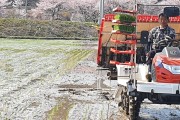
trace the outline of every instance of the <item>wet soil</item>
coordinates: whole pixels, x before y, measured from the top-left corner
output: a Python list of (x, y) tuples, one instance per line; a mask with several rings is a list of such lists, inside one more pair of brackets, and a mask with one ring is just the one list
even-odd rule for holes
[[(0, 45), (0, 119), (5, 120), (5, 119), (16, 120), (127, 120), (127, 118), (122, 111), (120, 112), (116, 102), (111, 99), (115, 89), (117, 85), (116, 81), (109, 81), (106, 75), (107, 71), (96, 70), (98, 69), (96, 62), (97, 46), (97, 41), (47, 41), (39, 40), (41, 41), (11, 40), (1, 40)], [(150, 104), (149, 101), (141, 104), (140, 117), (141, 120), (176, 120), (180, 119), (180, 105), (164, 105)]]

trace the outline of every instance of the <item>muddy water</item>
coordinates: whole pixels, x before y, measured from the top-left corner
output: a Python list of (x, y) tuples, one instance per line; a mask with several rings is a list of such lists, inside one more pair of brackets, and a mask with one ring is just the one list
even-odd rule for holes
[[(95, 50), (91, 49), (84, 49), (86, 44), (81, 41), (47, 41), (39, 40), (35, 41), (29, 40), (13, 40), (1, 39), (0, 50), (0, 112), (0, 118), (5, 119), (23, 119), (21, 120), (27, 119), (31, 120), (32, 119), (36, 120), (39, 119), (46, 119), (48, 115), (48, 111), (50, 111), (59, 104), (59, 99), (65, 94), (59, 92), (59, 85), (67, 83), (74, 83), (74, 81), (67, 80), (63, 77), (71, 71), (78, 63), (89, 55)], [(94, 41), (93, 44), (97, 44)]]
[[(108, 94), (106, 91), (96, 90), (96, 88), (105, 88), (107, 91), (116, 86), (116, 82), (107, 80), (106, 71), (97, 71), (96, 59), (97, 43), (96, 41), (64, 41), (60, 40), (55, 41), (35, 40), (8, 40), (0, 39), (0, 111), (0, 119), (21, 120), (93, 120), (125, 120), (127, 119), (123, 114), (119, 112), (117, 105), (114, 101), (106, 99), (111, 97), (112, 94)], [(142, 120), (153, 120), (157, 119), (162, 120), (167, 120), (171, 119), (175, 120), (180, 118), (180, 106), (176, 105), (155, 105), (143, 104), (141, 109), (140, 116)]]

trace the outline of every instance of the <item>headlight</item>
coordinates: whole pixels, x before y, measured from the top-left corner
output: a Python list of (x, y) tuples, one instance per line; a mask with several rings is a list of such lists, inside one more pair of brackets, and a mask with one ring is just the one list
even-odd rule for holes
[(168, 64), (162, 63), (164, 68), (171, 72), (171, 73), (176, 74), (180, 74), (180, 66), (166, 65)]

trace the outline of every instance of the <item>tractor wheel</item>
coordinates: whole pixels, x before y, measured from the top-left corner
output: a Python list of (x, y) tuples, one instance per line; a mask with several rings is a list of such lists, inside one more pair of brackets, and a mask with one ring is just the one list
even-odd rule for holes
[(120, 97), (118, 106), (121, 107), (123, 111), (129, 118), (129, 120), (138, 120), (139, 115), (140, 107), (142, 100), (140, 100), (136, 97), (130, 96), (127, 94), (127, 88), (123, 86), (120, 86), (123, 88), (120, 90), (120, 94), (119, 98)]
[(153, 81), (156, 81), (156, 71), (154, 65), (152, 63), (151, 68), (151, 77)]
[(140, 108), (141, 102), (134, 99), (136, 98), (132, 96), (129, 96), (129, 120), (138, 120)]
[(125, 87), (124, 86), (121, 92), (120, 98), (119, 107), (121, 107), (124, 112), (128, 116), (130, 120), (138, 120), (139, 113), (140, 109), (141, 101), (137, 100), (139, 99), (134, 99), (137, 97), (129, 96), (127, 94), (127, 88)]

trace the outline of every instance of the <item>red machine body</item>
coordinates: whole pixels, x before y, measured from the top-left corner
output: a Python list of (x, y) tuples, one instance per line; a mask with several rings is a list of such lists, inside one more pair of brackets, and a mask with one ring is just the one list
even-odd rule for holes
[(175, 47), (170, 47), (172, 48), (164, 48), (164, 50), (160, 53), (156, 53), (158, 54), (154, 57), (152, 65), (152, 69), (154, 69), (154, 71), (151, 71), (155, 73), (151, 74), (156, 76), (154, 77), (156, 82), (169, 83), (180, 83), (180, 59), (179, 55), (180, 53), (179, 48)]

